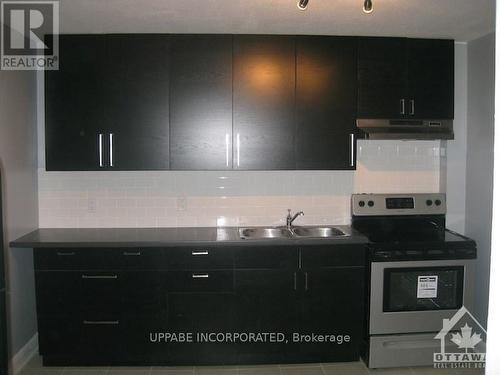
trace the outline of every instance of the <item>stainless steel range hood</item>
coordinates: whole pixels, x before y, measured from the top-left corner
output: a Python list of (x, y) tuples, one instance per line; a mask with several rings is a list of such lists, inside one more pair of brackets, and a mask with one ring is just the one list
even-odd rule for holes
[(357, 127), (360, 131), (360, 138), (371, 139), (388, 140), (392, 139), (421, 140), (449, 140), (454, 139), (453, 126), (453, 120), (426, 120), (404, 119), (393, 120), (381, 119), (357, 119)]

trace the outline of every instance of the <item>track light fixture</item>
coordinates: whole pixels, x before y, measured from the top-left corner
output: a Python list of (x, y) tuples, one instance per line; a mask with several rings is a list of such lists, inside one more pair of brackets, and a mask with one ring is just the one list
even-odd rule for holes
[(298, 0), (297, 5), (298, 8), (303, 11), (307, 9), (308, 4), (309, 0)]
[(364, 0), (364, 2), (363, 11), (368, 14), (372, 13), (373, 11), (373, 7), (372, 0)]

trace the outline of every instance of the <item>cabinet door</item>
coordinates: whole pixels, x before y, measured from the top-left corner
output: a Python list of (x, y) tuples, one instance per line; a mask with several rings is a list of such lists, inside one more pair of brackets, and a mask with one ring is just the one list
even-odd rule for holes
[(123, 354), (127, 361), (137, 364), (146, 363), (151, 360), (158, 363), (166, 362), (168, 352), (167, 345), (156, 338), (158, 333), (163, 333), (168, 331), (166, 306), (167, 296), (165, 289), (166, 273), (157, 271), (130, 271), (122, 273), (121, 288), (121, 319), (120, 323), (123, 340)]
[(109, 154), (105, 161), (108, 167), (115, 170), (163, 170), (169, 168), (169, 36), (159, 35), (135, 34), (137, 35), (110, 35), (106, 37), (106, 85), (105, 89), (106, 119), (108, 130), (105, 135), (105, 140), (109, 146)]
[[(169, 292), (168, 297), (168, 331), (177, 336), (168, 344), (170, 363), (174, 365), (213, 364), (223, 365), (236, 363), (236, 345), (216, 336), (235, 332), (235, 325), (234, 293), (215, 292), (211, 293), (195, 292)], [(191, 334), (190, 338), (186, 337), (187, 341), (183, 341), (182, 334)]]
[(393, 119), (404, 118), (408, 112), (409, 106), (407, 99), (407, 40), (402, 38), (360, 38), (358, 46), (358, 118), (377, 119), (375, 118)]
[[(334, 336), (335, 342), (300, 342), (300, 356), (303, 361), (328, 362), (341, 361), (354, 361), (359, 359), (359, 352), (361, 343), (362, 325), (364, 318), (364, 267), (340, 267), (332, 268), (305, 269), (303, 273), (304, 281), (304, 291), (302, 303), (302, 311), (300, 333)], [(345, 336), (350, 336), (347, 341)]]
[(291, 341), (292, 332), (298, 328), (298, 305), (296, 293), (298, 288), (296, 274), (293, 270), (258, 270), (235, 270), (235, 285), (237, 296), (237, 316), (238, 332), (265, 333), (269, 332), (282, 334), (287, 341), (281, 342), (240, 342), (238, 356), (240, 364), (263, 363), (282, 363), (290, 361), (296, 361), (294, 345)]
[(356, 59), (357, 39), (340, 37), (297, 37), (297, 66), (296, 109), (297, 113), (296, 162), (297, 169), (355, 169), (355, 131), (357, 80)]
[(171, 169), (184, 170), (223, 170), (232, 168), (232, 37), (227, 35), (190, 35), (173, 37), (171, 60), (170, 97), (170, 141)]
[(105, 128), (103, 93), (104, 72), (103, 72), (105, 40), (104, 36), (92, 35), (59, 35), (60, 59), (60, 69), (56, 71), (45, 71), (45, 118), (46, 170), (51, 171), (71, 171), (98, 170), (104, 165), (105, 151), (103, 139), (99, 140), (99, 134), (104, 134)]
[(268, 170), (295, 169), (294, 149), (295, 125), (294, 113), (295, 109), (295, 38), (286, 36), (234, 36), (234, 44), (233, 121), (233, 168), (244, 170)]
[(409, 67), (408, 71), (409, 85), (408, 99), (409, 101), (409, 116), (421, 119), (454, 119), (454, 42), (449, 40), (411, 39), (408, 41)]

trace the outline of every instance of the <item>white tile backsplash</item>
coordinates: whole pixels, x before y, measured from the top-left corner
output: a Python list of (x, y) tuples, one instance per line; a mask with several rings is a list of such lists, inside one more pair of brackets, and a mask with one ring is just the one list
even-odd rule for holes
[(358, 141), (358, 163), (356, 171), (261, 171), (181, 172), (175, 171), (153, 172), (49, 172), (39, 169), (39, 220), (41, 228), (86, 227), (150, 227), (268, 225), (283, 224), (287, 208), (304, 211), (306, 215), (298, 219), (297, 224), (346, 224), (350, 222), (350, 194), (355, 193), (439, 192), (440, 183), (440, 141)]

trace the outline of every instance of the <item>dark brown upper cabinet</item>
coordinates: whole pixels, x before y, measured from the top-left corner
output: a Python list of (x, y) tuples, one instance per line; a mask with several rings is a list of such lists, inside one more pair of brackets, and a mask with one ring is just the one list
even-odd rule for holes
[(108, 126), (105, 138), (108, 154), (105, 167), (115, 170), (160, 170), (169, 169), (169, 86), (170, 36), (164, 35), (133, 34), (135, 35), (106, 35), (105, 84), (105, 118)]
[(454, 115), (454, 42), (449, 40), (408, 39), (401, 38), (375, 38), (359, 38), (358, 53), (358, 101), (357, 118), (380, 119), (453, 119)]
[(453, 118), (454, 102), (454, 41), (395, 38), (367, 38), (322, 36), (109, 34), (105, 35), (60, 35), (60, 71), (45, 71), (46, 168), (50, 171), (114, 170), (351, 170), (356, 168), (356, 119), (432, 120)]
[(46, 134), (46, 170), (156, 170), (169, 169), (169, 36), (138, 34), (131, 35), (60, 35), (61, 66), (59, 71), (49, 71), (45, 72)]
[(295, 38), (287, 36), (261, 36), (240, 35), (234, 36), (233, 67), (234, 71), (233, 80), (233, 169), (242, 170), (278, 170), (295, 169), (295, 120), (294, 116), (295, 102)]
[(93, 35), (61, 35), (59, 39), (60, 61), (60, 69), (56, 71), (45, 71), (45, 117), (46, 167), (48, 171), (99, 170), (104, 163), (103, 136), (106, 125), (103, 116), (104, 104), (104, 92), (103, 88), (104, 78), (103, 59), (105, 48), (105, 37)]
[(408, 42), (409, 69), (408, 82), (408, 95), (410, 102), (410, 113), (411, 117), (423, 119), (454, 119), (454, 40), (409, 39)]
[(233, 164), (232, 149), (232, 35), (180, 35), (172, 37), (170, 88), (170, 141), (171, 169), (178, 170), (221, 170), (232, 169)]
[(356, 156), (355, 121), (357, 90), (356, 72), (357, 58), (357, 39), (348, 37), (327, 37), (306, 36), (297, 38), (296, 110), (297, 126), (296, 139), (296, 169), (355, 169)]

